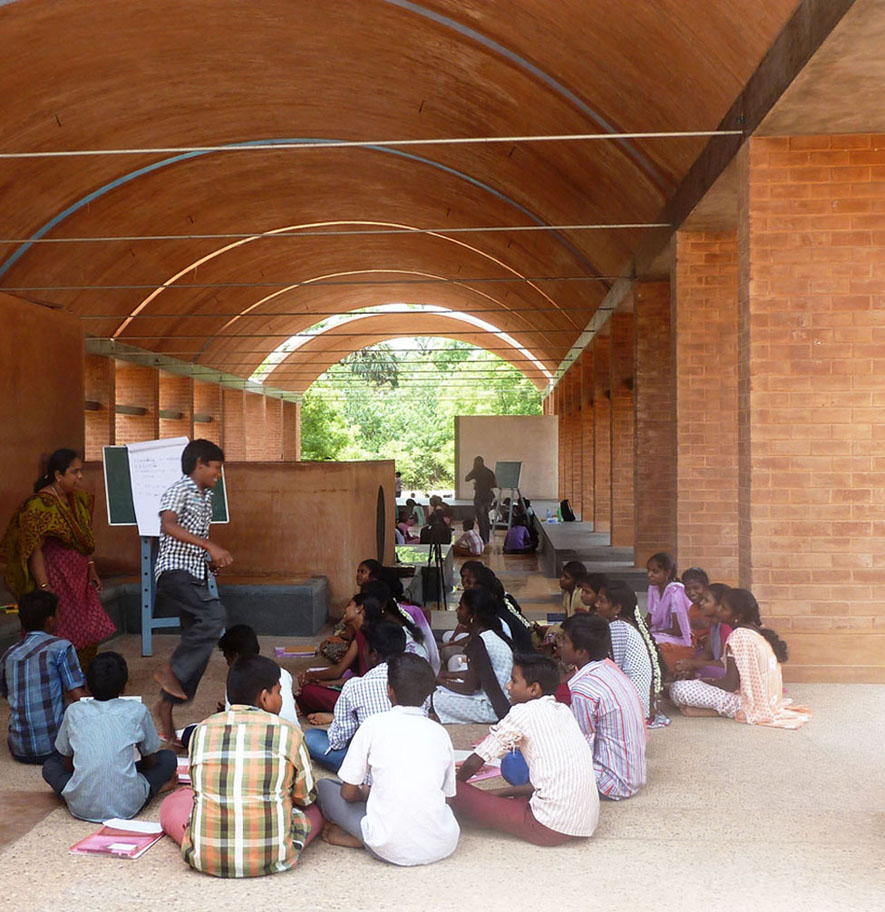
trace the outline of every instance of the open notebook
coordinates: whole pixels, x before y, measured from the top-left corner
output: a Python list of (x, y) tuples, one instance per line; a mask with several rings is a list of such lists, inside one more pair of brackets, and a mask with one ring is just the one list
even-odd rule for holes
[(138, 858), (164, 835), (160, 824), (155, 822), (117, 819), (106, 820), (101, 828), (74, 845), (69, 850), (70, 854), (101, 855), (132, 859)]

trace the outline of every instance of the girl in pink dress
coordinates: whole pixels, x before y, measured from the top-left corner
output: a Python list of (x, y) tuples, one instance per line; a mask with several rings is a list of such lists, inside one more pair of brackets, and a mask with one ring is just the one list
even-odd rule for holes
[(672, 674), (678, 660), (693, 657), (695, 650), (692, 641), (689, 613), (690, 603), (682, 583), (678, 581), (675, 560), (670, 554), (662, 552), (653, 555), (647, 563), (648, 581), (648, 608), (650, 629), (672, 678)]

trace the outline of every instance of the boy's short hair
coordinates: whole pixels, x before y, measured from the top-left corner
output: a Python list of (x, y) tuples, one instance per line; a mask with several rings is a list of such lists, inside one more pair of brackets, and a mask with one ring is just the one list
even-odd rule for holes
[(224, 655), (234, 655), (238, 656), (249, 655), (257, 655), (261, 652), (255, 629), (246, 624), (239, 624), (228, 628), (219, 640), (218, 644), (219, 648)]
[(98, 701), (105, 701), (117, 698), (123, 691), (128, 681), (128, 668), (125, 658), (117, 652), (110, 651), (98, 654), (88, 667), (86, 673), (86, 682), (91, 695)]
[(388, 683), (394, 693), (397, 705), (408, 706), (421, 706), (436, 687), (436, 678), (430, 665), (423, 657), (410, 653), (404, 653), (391, 657), (388, 661)]
[(567, 561), (562, 567), (562, 572), (570, 576), (579, 584), (586, 577), (587, 573), (586, 567), (581, 561)]
[(464, 532), (469, 531), (474, 528), (475, 522), (472, 516), (464, 519), (462, 526)]
[(19, 620), (22, 627), (26, 632), (43, 631), (49, 618), (56, 615), (58, 610), (58, 598), (56, 594), (43, 589), (37, 589), (22, 596), (18, 602)]
[(609, 624), (604, 618), (594, 614), (578, 614), (566, 619), (562, 624), (562, 630), (568, 636), (576, 650), (586, 652), (590, 661), (597, 661), (607, 658), (611, 651), (611, 640)]
[(196, 468), (198, 460), (206, 464), (212, 461), (224, 462), (224, 452), (218, 445), (206, 439), (198, 438), (188, 443), (183, 450), (181, 457), (182, 474), (190, 476)]
[(543, 695), (554, 695), (560, 683), (560, 673), (558, 663), (553, 659), (547, 656), (535, 653), (516, 653), (513, 657), (513, 665), (520, 668), (526, 684), (530, 685), (536, 683), (540, 685)]
[(605, 586), (608, 578), (605, 573), (593, 572), (586, 575), (582, 581), (582, 584), (589, 585), (592, 590), (597, 593)]
[(280, 680), (280, 666), (269, 658), (258, 655), (242, 655), (235, 660), (229, 670), (227, 680), (227, 695), (231, 705), (237, 704), (257, 706), (257, 700), (262, 691), (271, 691)]
[(391, 621), (380, 621), (369, 626), (365, 634), (369, 649), (377, 654), (382, 661), (388, 660), (392, 657), (404, 652), (406, 645), (406, 637), (403, 627)]

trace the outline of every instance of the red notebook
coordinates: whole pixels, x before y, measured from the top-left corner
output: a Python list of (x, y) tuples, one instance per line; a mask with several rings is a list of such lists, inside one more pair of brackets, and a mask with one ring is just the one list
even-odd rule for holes
[(102, 855), (133, 859), (140, 857), (145, 851), (162, 838), (164, 834), (159, 823), (143, 821), (112, 819), (105, 822), (99, 830), (72, 846), (69, 854)]

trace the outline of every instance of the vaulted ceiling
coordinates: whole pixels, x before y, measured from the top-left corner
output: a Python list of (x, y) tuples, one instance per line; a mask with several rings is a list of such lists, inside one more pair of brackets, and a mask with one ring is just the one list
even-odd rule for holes
[[(83, 317), (86, 332), (248, 377), (285, 338), (335, 314), (396, 303), (441, 307), (479, 317), (493, 327), (488, 331), (428, 312), (380, 314), (352, 325), (348, 338), (313, 342), (286, 358), (310, 366), (297, 376), (279, 369), (274, 385), (294, 389), (351, 350), (397, 335), (448, 335), (496, 348), (499, 330), (519, 343), (508, 356), (542, 386), (570, 349), (644, 234), (644, 229), (453, 232), (453, 228), (652, 224), (708, 142), (706, 137), (331, 148), (327, 142), (715, 130), (796, 7), (798, 0), (655, 0), (497, 0), (260, 0), (151, 0), (17, 0), (0, 5), (0, 152), (213, 149), (0, 160), (0, 239), (0, 276), (0, 291), (65, 308)], [(321, 144), (305, 149), (263, 148), (303, 140)], [(103, 238), (87, 242), (31, 243), (62, 238)]]

